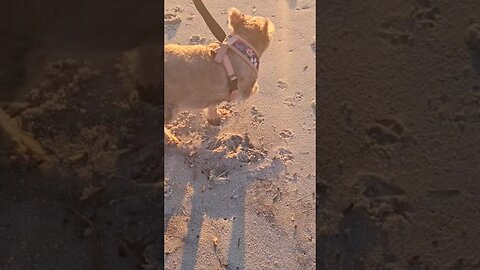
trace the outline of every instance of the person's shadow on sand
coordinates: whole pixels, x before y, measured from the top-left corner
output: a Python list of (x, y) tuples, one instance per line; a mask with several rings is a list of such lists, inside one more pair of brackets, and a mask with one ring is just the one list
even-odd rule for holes
[[(169, 226), (183, 227), (172, 222), (172, 217), (180, 215), (188, 215), (186, 227), (186, 235), (179, 245), (183, 245), (183, 253), (181, 257), (181, 269), (194, 269), (200, 252), (204, 255), (211, 250), (200, 250), (202, 239), (210, 240), (212, 236), (208, 232), (208, 220), (230, 222), (231, 228), (226, 231), (228, 238), (221, 241), (229, 241), (229, 243), (212, 244), (212, 251), (218, 259), (217, 263), (224, 267), (228, 265), (228, 269), (245, 269), (245, 211), (247, 190), (250, 185), (265, 178), (272, 180), (285, 169), (284, 164), (279, 160), (264, 160), (259, 162), (266, 164), (261, 171), (248, 169), (252, 164), (242, 162), (238, 159), (223, 156), (215, 146), (223, 147), (232, 142), (228, 140), (219, 142), (207, 140), (203, 142), (196, 154), (192, 155), (176, 148), (166, 147), (165, 152), (165, 176), (174, 187), (165, 192), (170, 193), (166, 199), (165, 214), (166, 237), (165, 250), (168, 257), (169, 252), (175, 253), (177, 249), (169, 248)], [(208, 136), (217, 139), (218, 129)], [(234, 139), (240, 139), (241, 135), (232, 135)], [(206, 256), (202, 256), (201, 260), (208, 260)], [(180, 230), (183, 228), (176, 228), (175, 231)], [(219, 182), (218, 178), (225, 179)]]

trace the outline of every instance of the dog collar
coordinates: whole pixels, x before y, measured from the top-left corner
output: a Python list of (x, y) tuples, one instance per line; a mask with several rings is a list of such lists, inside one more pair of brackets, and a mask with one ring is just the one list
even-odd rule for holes
[(228, 44), (228, 47), (234, 51), (240, 56), (258, 73), (260, 62), (260, 58), (259, 54), (253, 46), (248, 42), (244, 39), (237, 35), (231, 34), (226, 37), (224, 43)]

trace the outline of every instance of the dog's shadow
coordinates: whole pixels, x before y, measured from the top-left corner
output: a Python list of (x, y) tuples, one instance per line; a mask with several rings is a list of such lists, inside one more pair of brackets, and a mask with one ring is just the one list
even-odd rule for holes
[[(200, 253), (213, 252), (224, 268), (227, 264), (229, 269), (245, 269), (245, 212), (247, 192), (248, 187), (266, 177), (258, 176), (258, 170), (253, 170), (252, 166), (259, 163), (264, 164), (263, 168), (268, 171), (267, 178), (271, 179), (281, 174), (285, 168), (280, 160), (272, 160), (265, 158), (249, 162), (235, 158), (228, 158), (219, 153), (218, 149), (229, 143), (219, 140), (223, 136), (218, 128), (214, 128), (207, 131), (209, 138), (200, 144), (192, 153), (192, 149), (172, 147), (165, 147), (165, 176), (169, 183), (166, 187), (165, 211), (166, 239), (165, 247), (167, 264), (170, 254), (175, 257), (177, 262), (181, 260), (181, 269), (194, 269)], [(226, 239), (220, 239), (218, 247), (213, 245), (211, 250), (200, 250), (200, 246), (205, 249), (201, 242), (212, 237), (208, 232), (216, 229), (208, 226), (208, 221), (219, 222), (223, 224), (229, 223)], [(174, 237), (183, 239), (183, 248), (172, 248), (172, 243), (168, 242), (173, 232), (183, 231), (187, 234)], [(184, 216), (184, 222), (176, 222), (175, 217)], [(216, 231), (212, 234), (222, 235), (222, 231)], [(225, 181), (218, 181), (222, 173)], [(241, 135), (234, 135), (234, 139), (239, 139)], [(179, 254), (175, 252), (182, 252), (181, 259)]]

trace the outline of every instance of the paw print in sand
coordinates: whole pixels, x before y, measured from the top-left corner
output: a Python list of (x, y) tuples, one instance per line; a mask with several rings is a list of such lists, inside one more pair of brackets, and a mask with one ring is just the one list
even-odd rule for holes
[(382, 39), (395, 46), (410, 46), (413, 42), (413, 35), (410, 30), (408, 26), (407, 19), (398, 17), (391, 17), (381, 24), (381, 29), (378, 36)]
[(261, 124), (264, 120), (264, 115), (260, 112), (256, 106), (253, 106), (251, 109), (251, 114), (252, 120), (254, 123), (255, 124)]
[(405, 129), (402, 123), (395, 119), (391, 119), (385, 118), (387, 119), (382, 119), (377, 121), (371, 126), (366, 129), (365, 130), (367, 141), (370, 145), (375, 146), (383, 147), (385, 146), (392, 145), (402, 140), (404, 136), (404, 131)]
[(164, 26), (165, 34), (169, 40), (175, 36), (178, 29), (181, 23), (182, 19), (180, 15), (176, 14), (176, 12), (166, 12), (164, 15)]
[(355, 208), (363, 208), (369, 215), (370, 219), (383, 223), (387, 222), (387, 225), (393, 222), (409, 222), (409, 214), (412, 209), (405, 196), (405, 190), (389, 181), (382, 175), (374, 173), (365, 173), (358, 176), (353, 188), (357, 190), (359, 200), (352, 206)]
[(280, 137), (283, 139), (288, 140), (293, 138), (294, 137), (294, 133), (290, 130), (286, 129), (287, 130), (282, 130), (280, 133)]
[(248, 135), (232, 134), (221, 134), (214, 142), (212, 142), (208, 147), (208, 149), (221, 156), (226, 159), (236, 159), (243, 163), (247, 163), (254, 162), (264, 159), (266, 155), (266, 151), (258, 148), (253, 145), (250, 141)]
[(423, 0), (421, 1), (417, 1), (413, 9), (412, 16), (415, 21), (415, 24), (420, 27), (425, 28), (434, 28), (438, 23), (438, 19), (440, 18), (439, 13), (439, 9), (435, 7), (431, 4), (429, 0)]

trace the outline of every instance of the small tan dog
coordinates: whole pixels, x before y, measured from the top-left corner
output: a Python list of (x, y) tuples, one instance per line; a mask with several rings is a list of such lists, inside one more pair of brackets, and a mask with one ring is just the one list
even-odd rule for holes
[[(235, 76), (230, 76), (227, 67), (215, 57), (222, 44), (214, 43), (207, 45), (183, 45), (169, 44), (164, 46), (164, 82), (160, 78), (161, 67), (160, 62), (161, 53), (158, 42), (153, 41), (146, 43), (134, 50), (132, 60), (131, 72), (137, 83), (140, 99), (158, 105), (164, 104), (164, 119), (166, 124), (172, 121), (181, 110), (191, 110), (206, 109), (206, 115), (208, 122), (212, 125), (220, 125), (220, 120), (216, 106), (224, 101), (236, 101), (245, 100), (258, 90), (257, 75), (260, 57), (268, 47), (274, 30), (274, 25), (268, 18), (256, 16), (249, 16), (242, 13), (237, 8), (232, 8), (229, 12), (229, 28), (231, 32), (230, 37), (235, 37), (237, 48), (243, 49), (244, 55), (234, 48), (223, 51), (228, 57)], [(164, 83), (165, 92), (162, 98), (159, 87)], [(231, 86), (232, 79), (236, 76), (235, 88)], [(171, 134), (166, 134), (171, 138)]]

